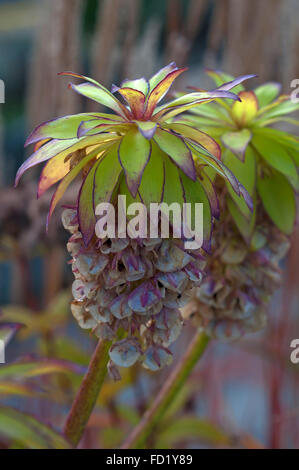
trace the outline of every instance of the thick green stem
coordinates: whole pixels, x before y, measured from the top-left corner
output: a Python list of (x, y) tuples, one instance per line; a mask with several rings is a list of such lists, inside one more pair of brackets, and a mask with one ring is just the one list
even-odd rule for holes
[(111, 343), (100, 339), (91, 359), (89, 366), (68, 416), (64, 429), (64, 435), (75, 448), (80, 441), (87, 423), (95, 405), (101, 388), (105, 379), (107, 371), (107, 365), (109, 358), (108, 352), (111, 345)]
[(191, 372), (203, 353), (209, 341), (209, 337), (204, 333), (197, 332), (185, 353), (177, 365), (172, 371), (162, 388), (150, 407), (143, 416), (140, 422), (128, 438), (120, 448), (125, 449), (134, 448), (132, 449), (142, 448), (146, 440), (160, 422), (172, 401), (184, 385)]

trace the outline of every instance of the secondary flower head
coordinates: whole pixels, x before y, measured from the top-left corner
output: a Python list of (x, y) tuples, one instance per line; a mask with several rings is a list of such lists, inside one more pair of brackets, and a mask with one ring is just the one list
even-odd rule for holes
[[(269, 127), (273, 124), (286, 122), (298, 126), (299, 121), (290, 117), (289, 114), (299, 110), (299, 103), (292, 101), (289, 95), (280, 95), (281, 85), (274, 82), (270, 82), (248, 91), (240, 83), (234, 90), (242, 101), (236, 101), (232, 104), (227, 100), (220, 100), (207, 106), (196, 107), (191, 110), (192, 114), (186, 121), (191, 125), (199, 127), (215, 138), (222, 148), (223, 156), (223, 161), (245, 187), (254, 201), (259, 197), (265, 210), (279, 230), (288, 235), (292, 233), (296, 214), (295, 193), (299, 188), (299, 180), (297, 168), (299, 164), (299, 141), (298, 137), (283, 131)], [(255, 224), (255, 211), (250, 212), (244, 203), (240, 198), (236, 198), (234, 193), (228, 185), (228, 204), (229, 210), (243, 236), (249, 241), (253, 235)], [(207, 71), (221, 90), (224, 82), (234, 78), (221, 72)], [(253, 223), (247, 224), (248, 219)]]
[[(205, 219), (205, 239), (210, 240), (212, 216), (218, 216), (218, 208), (216, 195), (205, 168), (212, 167), (228, 181), (238, 196), (242, 194), (250, 205), (247, 193), (221, 161), (219, 145), (205, 133), (181, 122), (178, 117), (174, 123), (172, 119), (194, 106), (219, 98), (239, 99), (236, 95), (227, 91), (250, 76), (241, 77), (219, 89), (189, 93), (158, 106), (177, 77), (186, 70), (178, 68), (172, 63), (163, 68), (150, 79), (125, 80), (120, 87), (114, 85), (111, 93), (93, 79), (69, 72), (63, 74), (85, 79), (80, 85), (70, 84), (70, 88), (112, 110), (115, 114), (99, 113), (83, 113), (63, 117), (43, 123), (35, 129), (27, 139), (26, 144), (36, 144), (35, 151), (20, 168), (17, 174), (16, 184), (25, 171), (36, 164), (48, 161), (42, 171), (38, 188), (38, 198), (51, 186), (60, 181), (51, 203), (49, 218), (66, 189), (80, 172), (84, 177), (78, 199), (78, 215), (80, 228), (86, 245), (92, 240), (96, 220), (95, 209), (100, 202), (109, 202), (119, 192), (126, 194), (132, 199), (141, 200), (147, 205), (153, 202), (193, 202), (195, 197), (198, 202), (206, 202)], [(113, 93), (118, 93), (125, 102), (118, 100)]]
[[(245, 333), (259, 330), (264, 326), (266, 319), (265, 305), (279, 286), (282, 277), (279, 264), (289, 249), (289, 236), (293, 229), (296, 214), (295, 193), (299, 186), (297, 168), (299, 164), (299, 141), (297, 137), (269, 126), (283, 121), (297, 126), (299, 122), (287, 115), (299, 109), (299, 104), (291, 101), (290, 96), (280, 95), (280, 86), (276, 83), (267, 83), (258, 87), (253, 91), (246, 91), (240, 84), (235, 90), (242, 101), (231, 104), (226, 100), (220, 100), (207, 106), (194, 108), (189, 116), (185, 116), (186, 122), (199, 127), (213, 136), (221, 147), (224, 162), (246, 188), (254, 201), (254, 209), (251, 213), (241, 199), (236, 197), (230, 187), (218, 179), (214, 179), (214, 184), (223, 195), (221, 199), (221, 218), (214, 228), (213, 244), (215, 248), (207, 263), (206, 270), (208, 274), (194, 296), (193, 300), (186, 308), (185, 315), (196, 312), (201, 325), (205, 327), (210, 335), (219, 339), (236, 339)], [(218, 86), (232, 77), (219, 72), (209, 71)]]

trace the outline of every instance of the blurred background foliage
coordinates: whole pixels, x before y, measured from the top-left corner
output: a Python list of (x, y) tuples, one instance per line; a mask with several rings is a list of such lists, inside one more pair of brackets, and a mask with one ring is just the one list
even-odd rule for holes
[[(221, 69), (233, 75), (257, 73), (256, 84), (269, 80), (282, 81), (284, 91), (290, 93), (290, 82), (299, 76), (297, 4), (295, 0), (0, 0), (0, 77), (5, 83), (5, 104), (0, 104), (0, 307), (0, 335), (10, 340), (6, 353), (6, 364), (0, 366), (0, 447), (63, 447), (68, 445), (56, 431), (60, 430), (95, 343), (95, 339), (81, 331), (71, 317), (69, 305), (72, 276), (65, 250), (66, 236), (59, 221), (59, 211), (52, 221), (49, 234), (45, 234), (45, 221), (50, 194), (36, 202), (36, 172), (31, 170), (17, 190), (12, 188), (15, 171), (27, 156), (23, 146), (26, 135), (40, 122), (61, 115), (94, 109), (92, 105), (67, 89), (67, 78), (57, 77), (59, 71), (72, 70), (92, 76), (105, 85), (142, 75), (149, 76), (162, 65), (174, 60), (179, 65), (188, 65), (190, 70), (179, 79), (178, 86), (212, 87), (204, 72), (206, 67)], [(261, 334), (248, 336), (240, 342), (231, 345), (211, 344), (206, 355), (148, 443), (150, 448), (215, 447), (278, 448), (299, 446), (299, 368), (289, 360), (291, 339), (299, 337), (298, 300), (299, 229), (294, 232), (292, 247), (285, 268), (285, 282), (269, 307), (270, 319), (267, 329)], [(135, 368), (124, 371), (121, 383), (107, 380), (80, 447), (117, 447), (135, 424), (164, 381), (169, 369), (154, 375)], [(192, 333), (189, 325), (175, 345), (175, 358), (182, 354)], [(73, 200), (74, 188), (66, 195), (65, 204)], [(41, 429), (35, 418), (53, 426)]]

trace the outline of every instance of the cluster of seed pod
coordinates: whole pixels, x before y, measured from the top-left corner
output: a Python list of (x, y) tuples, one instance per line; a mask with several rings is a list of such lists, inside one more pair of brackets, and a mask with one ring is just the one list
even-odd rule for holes
[[(170, 363), (173, 356), (168, 348), (177, 338), (181, 331), (182, 321), (180, 310), (190, 299), (192, 287), (199, 286), (202, 280), (205, 259), (199, 251), (185, 251), (182, 240), (174, 239), (141, 239), (119, 238), (95, 239), (85, 248), (77, 220), (77, 212), (72, 209), (65, 209), (62, 216), (63, 226), (72, 234), (67, 245), (67, 249), (72, 257), (72, 268), (75, 278), (72, 288), (74, 300), (71, 306), (72, 313), (82, 328), (92, 329), (96, 336), (113, 341), (109, 352), (110, 358), (108, 369), (113, 377), (118, 378), (117, 366), (128, 367), (139, 361), (148, 369), (155, 371)], [(117, 340), (117, 334), (121, 329), (125, 331), (126, 339)]]
[(237, 231), (235, 225), (228, 213), (217, 224), (214, 231), (212, 254), (208, 260), (206, 269), (207, 275), (188, 306), (183, 309), (183, 317), (193, 317), (195, 322), (201, 325), (211, 337), (222, 340), (236, 340), (246, 333), (254, 332), (263, 328), (267, 319), (265, 307), (271, 296), (279, 286), (281, 281), (281, 271), (278, 264), (285, 256), (289, 247), (289, 238), (279, 231), (269, 219), (261, 207), (259, 207), (259, 219), (250, 248)]

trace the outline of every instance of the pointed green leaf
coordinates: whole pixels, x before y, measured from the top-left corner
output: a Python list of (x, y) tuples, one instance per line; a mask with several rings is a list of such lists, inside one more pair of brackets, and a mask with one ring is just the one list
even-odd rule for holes
[(264, 122), (262, 121), (272, 119), (287, 114), (292, 113), (299, 110), (299, 103), (296, 103), (287, 97), (288, 98), (283, 101), (282, 102), (283, 97), (282, 95), (281, 100), (276, 100), (278, 101), (273, 103), (269, 106), (269, 110), (266, 109), (268, 108), (262, 108), (258, 114), (259, 119), (259, 123)]
[(121, 172), (123, 171), (118, 159), (118, 151), (117, 146), (113, 146), (112, 148), (103, 159), (102, 159), (97, 167), (94, 178), (94, 186), (93, 199), (94, 209), (95, 211), (98, 204), (104, 202), (109, 202), (113, 193), (115, 187), (119, 179)]
[(294, 192), (292, 188), (285, 177), (277, 172), (273, 172), (271, 176), (265, 176), (262, 178), (258, 178), (257, 185), (258, 191), (265, 209), (269, 216), (277, 227), (284, 233), (288, 235), (292, 234), (296, 215), (296, 205)]
[(0, 406), (0, 434), (3, 438), (18, 442), (24, 447), (32, 449), (71, 449), (70, 445), (61, 435), (31, 416), (9, 407)]
[(229, 149), (237, 157), (242, 161), (244, 161), (246, 149), (252, 137), (252, 134), (250, 130), (245, 128), (239, 131), (227, 132), (222, 136), (222, 141), (223, 145)]
[(165, 155), (160, 149), (155, 142), (152, 142), (152, 150), (151, 157), (148, 164), (145, 169), (143, 175), (139, 189), (139, 193), (142, 200), (147, 207), (149, 207), (151, 202), (160, 203), (163, 195), (165, 175), (164, 164)]
[(125, 175), (128, 187), (133, 197), (136, 196), (144, 170), (150, 158), (151, 150), (151, 144), (136, 128), (132, 128), (122, 139), (119, 148), (119, 161), (125, 172)]
[(84, 83), (77, 85), (71, 83), (70, 86), (73, 90), (82, 95), (97, 102), (98, 103), (111, 109), (124, 118), (128, 116), (126, 109), (115, 96), (103, 87), (100, 87), (91, 83)]
[[(82, 234), (84, 243), (87, 247), (94, 234), (96, 219), (94, 211), (93, 199), (94, 187), (94, 179), (95, 173), (97, 169), (101, 162), (101, 160), (93, 164), (88, 173), (84, 181), (81, 186), (78, 198), (78, 217), (80, 230)], [(106, 156), (101, 158), (106, 158)]]

